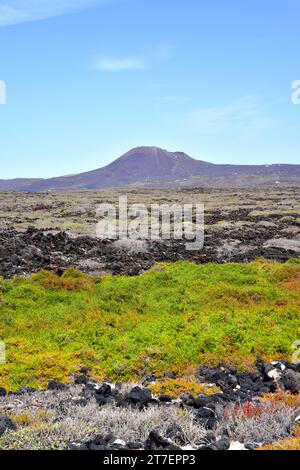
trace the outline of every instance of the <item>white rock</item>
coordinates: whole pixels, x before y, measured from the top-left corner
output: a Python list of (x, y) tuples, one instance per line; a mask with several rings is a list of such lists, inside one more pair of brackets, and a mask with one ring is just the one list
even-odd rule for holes
[(70, 444), (74, 447), (78, 447), (79, 448), (82, 444), (81, 443), (73, 442)]
[(181, 446), (181, 450), (197, 450), (197, 448), (190, 445), (186, 445), (182, 447)]
[(122, 440), (120, 439), (116, 439), (114, 442), (114, 444), (124, 446), (127, 444)]
[(112, 384), (108, 382), (104, 382), (100, 384), (93, 384), (94, 386), (94, 390), (99, 390), (102, 386), (104, 384), (108, 385), (112, 388), (110, 389), (115, 389), (115, 384)]
[(237, 441), (232, 441), (230, 444), (229, 450), (247, 450), (244, 445), (244, 444)]
[(110, 383), (108, 382), (104, 382), (104, 384), (106, 384), (110, 386), (113, 391), (115, 388), (115, 384)]
[(281, 370), (284, 371), (286, 368), (286, 366), (282, 363), (279, 361), (273, 361), (272, 360), (271, 365), (276, 366), (276, 365), (280, 365)]
[(182, 402), (181, 398), (176, 398), (178, 399), (173, 399), (171, 403), (172, 404), (180, 404)]
[(278, 369), (274, 368), (276, 369), (273, 369), (267, 373), (268, 377), (269, 377), (275, 381), (278, 381), (281, 377), (281, 373)]

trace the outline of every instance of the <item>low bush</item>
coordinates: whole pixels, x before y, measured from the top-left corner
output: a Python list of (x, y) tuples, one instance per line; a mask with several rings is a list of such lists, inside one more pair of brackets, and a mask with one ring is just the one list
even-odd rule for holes
[(173, 379), (165, 379), (159, 380), (149, 386), (149, 388), (154, 395), (158, 396), (163, 394), (168, 395), (173, 398), (177, 398), (184, 394), (191, 394), (194, 396), (199, 396), (200, 394), (204, 394), (209, 395), (220, 392), (219, 388), (215, 386), (210, 386), (210, 387), (206, 384), (201, 384), (197, 382), (196, 378), (191, 376), (192, 377), (184, 377)]
[(266, 445), (259, 448), (258, 450), (266, 451), (267, 450), (271, 451), (278, 450), (285, 451), (289, 450), (299, 451), (300, 449), (300, 438), (293, 438), (292, 436), (292, 438), (281, 440), (272, 444)]
[(100, 380), (105, 377), (113, 381), (139, 380), (147, 374), (161, 376), (167, 371), (172, 371), (181, 376), (185, 376), (191, 368), (198, 368), (199, 364), (216, 365), (221, 361), (231, 363), (244, 370), (252, 366), (258, 356), (266, 361), (291, 358), (293, 342), (300, 338), (300, 296), (298, 288), (293, 289), (293, 282), (299, 278), (300, 266), (296, 262), (283, 264), (260, 260), (247, 264), (213, 264), (197, 265), (185, 262), (158, 265), (145, 274), (135, 277), (90, 277), (75, 270), (68, 270), (60, 277), (44, 271), (27, 278), (16, 278), (5, 282), (5, 289), (1, 291), (0, 314), (0, 339), (6, 342), (7, 363), (0, 368), (0, 386), (13, 390), (21, 386), (43, 387), (52, 378), (65, 382), (84, 365), (92, 369), (92, 376)]
[(218, 425), (218, 429), (221, 434), (226, 430), (232, 440), (245, 443), (252, 443), (263, 444), (270, 443), (279, 439), (289, 436), (290, 429), (294, 426), (295, 414), (295, 410), (280, 404), (276, 407), (269, 405), (262, 406), (250, 404), (247, 404), (237, 408), (235, 407), (225, 409), (222, 413)]

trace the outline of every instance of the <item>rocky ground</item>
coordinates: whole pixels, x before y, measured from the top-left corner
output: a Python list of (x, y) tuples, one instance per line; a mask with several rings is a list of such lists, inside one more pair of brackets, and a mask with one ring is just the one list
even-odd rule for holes
[(65, 232), (57, 232), (47, 231), (30, 228), (23, 232), (18, 232), (14, 230), (7, 230), (0, 232), (0, 274), (6, 278), (16, 275), (26, 275), (44, 269), (48, 269), (60, 272), (69, 267), (75, 267), (88, 274), (102, 274), (109, 273), (116, 274), (137, 275), (142, 273), (158, 262), (170, 262), (186, 260), (198, 263), (215, 262), (247, 262), (260, 257), (281, 261), (285, 261), (294, 257), (299, 257), (300, 249), (300, 240), (292, 238), (275, 238), (278, 232), (276, 228), (262, 226), (250, 227), (244, 226), (233, 230), (224, 228), (221, 232), (207, 229), (204, 248), (199, 251), (186, 251), (185, 241), (167, 241), (143, 242), (129, 241), (121, 243), (108, 240), (101, 240), (85, 236), (75, 237)]
[(148, 192), (132, 191), (130, 200), (135, 203), (141, 201), (148, 206), (152, 203), (178, 203), (203, 201), (205, 208), (205, 245), (201, 251), (187, 251), (183, 240), (171, 240), (148, 242), (131, 241), (125, 242), (115, 242), (96, 238), (96, 209), (101, 202), (117, 203), (118, 192), (87, 192), (72, 195), (72, 201), (69, 195), (2, 194), (0, 198), (2, 205), (0, 216), (0, 274), (7, 278), (17, 275), (31, 273), (44, 268), (59, 271), (72, 266), (90, 274), (101, 274), (106, 273), (135, 275), (144, 272), (157, 262), (166, 261), (190, 260), (197, 263), (214, 262), (246, 262), (259, 257), (281, 261), (300, 256), (300, 202), (297, 188), (279, 190), (241, 191), (237, 192), (221, 191), (212, 191), (206, 194), (199, 190)]
[[(65, 385), (51, 380), (46, 391), (36, 391), (23, 386), (15, 393), (7, 394), (4, 389), (0, 389), (0, 449), (52, 449), (93, 450), (118, 449), (213, 450), (237, 450), (256, 449), (283, 439), (287, 440), (297, 430), (300, 419), (300, 366), (281, 362), (269, 364), (258, 361), (256, 371), (242, 373), (231, 367), (221, 366), (217, 368), (200, 367), (196, 377), (198, 383), (207, 385), (207, 392), (198, 396), (185, 393), (175, 399), (165, 394), (157, 396), (150, 391), (156, 380), (155, 376), (145, 377), (141, 385), (97, 383), (89, 378), (87, 369), (83, 368), (74, 378), (74, 384)], [(217, 393), (209, 393), (212, 384), (221, 390)], [(177, 378), (172, 374), (167, 374), (175, 383)]]
[[(193, 379), (204, 386), (203, 393), (183, 393), (176, 396), (156, 392), (160, 380), (153, 376), (144, 378), (143, 383), (134, 385), (122, 384), (97, 383), (90, 379), (88, 371), (84, 369), (74, 379), (74, 383), (66, 385), (51, 381), (46, 391), (37, 391), (23, 387), (14, 394), (0, 388), (0, 449), (195, 449), (204, 450), (255, 449), (293, 441), (291, 445), (299, 448), (300, 392), (300, 366), (282, 362), (267, 364), (258, 361), (256, 371), (242, 373), (231, 367), (221, 366), (217, 368), (201, 367)], [(205, 205), (205, 245), (201, 251), (186, 251), (184, 241), (140, 241), (118, 242), (96, 238), (95, 233), (97, 206), (102, 202), (115, 203), (119, 193), (111, 191), (97, 191), (72, 194), (72, 198), (63, 194), (0, 194), (0, 275), (9, 278), (48, 269), (60, 274), (71, 265), (90, 274), (121, 274), (136, 275), (146, 271), (157, 262), (187, 260), (198, 263), (215, 262), (246, 262), (259, 257), (281, 261), (300, 256), (300, 199), (296, 188), (272, 188), (256, 191), (187, 190), (177, 191), (131, 191), (131, 202), (143, 202), (148, 205), (153, 202), (196, 202), (200, 198)], [(172, 375), (168, 378), (176, 383), (177, 378)]]

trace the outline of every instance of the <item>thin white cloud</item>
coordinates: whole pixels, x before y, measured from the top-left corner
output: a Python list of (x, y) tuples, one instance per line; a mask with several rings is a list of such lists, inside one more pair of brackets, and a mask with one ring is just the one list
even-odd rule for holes
[(94, 61), (94, 67), (96, 70), (107, 71), (116, 71), (137, 70), (144, 70), (149, 68), (151, 66), (147, 62), (141, 59), (133, 57), (125, 57), (121, 58), (105, 58)]
[(263, 108), (258, 102), (256, 98), (252, 96), (245, 96), (225, 106), (203, 108), (194, 110), (186, 114), (185, 119), (185, 125), (189, 130), (198, 134), (209, 135), (227, 133), (231, 131), (236, 132), (242, 129), (268, 129), (273, 128), (275, 124), (272, 118), (268, 116)]
[(53, 17), (62, 15), (72, 11), (92, 6), (98, 3), (103, 3), (109, 0), (6, 0), (2, 1), (0, 0), (0, 26), (6, 26)]
[(171, 58), (174, 54), (174, 50), (173, 46), (164, 44), (154, 48), (153, 48), (145, 52), (141, 55), (120, 56), (107, 56), (101, 57), (93, 61), (92, 66), (95, 70), (113, 72), (118, 71), (141, 70), (145, 70), (149, 69), (153, 67), (159, 63), (163, 62)]

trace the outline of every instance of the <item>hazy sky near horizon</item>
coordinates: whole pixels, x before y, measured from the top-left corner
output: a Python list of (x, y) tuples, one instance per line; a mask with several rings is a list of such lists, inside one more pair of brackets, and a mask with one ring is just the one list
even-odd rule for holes
[(183, 151), (196, 158), (219, 163), (259, 164), (272, 163), (300, 163), (300, 105), (292, 104), (292, 82), (300, 79), (300, 0), (22, 0), (21, 0), (0, 0), (0, 81), (5, 81), (7, 93), (6, 105), (0, 105), (0, 178), (57, 176), (94, 169), (105, 165), (133, 147), (148, 145)]

